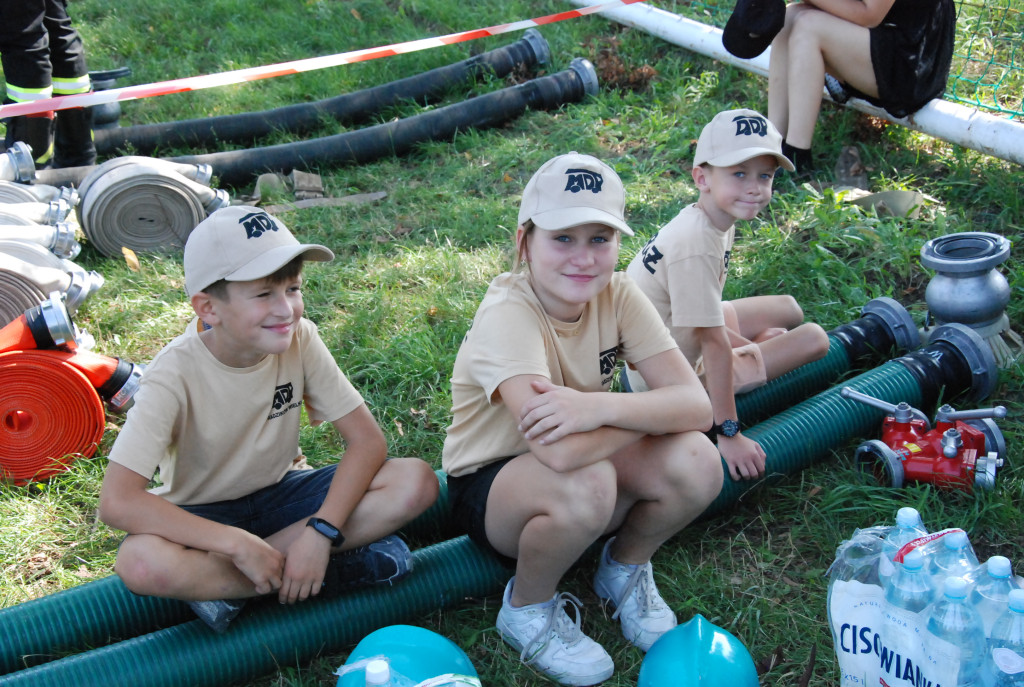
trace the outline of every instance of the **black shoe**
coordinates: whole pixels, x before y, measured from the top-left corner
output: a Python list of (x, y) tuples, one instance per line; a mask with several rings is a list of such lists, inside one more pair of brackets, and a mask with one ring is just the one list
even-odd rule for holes
[(247, 600), (241, 599), (198, 601), (187, 602), (189, 606), (198, 617), (213, 630), (218, 633), (224, 633), (230, 623), (242, 610)]
[(411, 552), (405, 542), (396, 535), (390, 535), (367, 545), (331, 556), (326, 570), (322, 596), (332, 596), (344, 591), (377, 584), (391, 584), (405, 576), (412, 570), (413, 564)]

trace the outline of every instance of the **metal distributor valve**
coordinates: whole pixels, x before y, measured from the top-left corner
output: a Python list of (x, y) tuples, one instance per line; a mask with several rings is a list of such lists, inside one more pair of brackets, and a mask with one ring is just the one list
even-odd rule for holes
[(855, 457), (861, 469), (871, 470), (880, 481), (898, 489), (908, 482), (925, 482), (941, 487), (972, 492), (974, 488), (990, 489), (994, 487), (997, 470), (1003, 466), (1006, 449), (1003, 435), (993, 420), (1006, 417), (1005, 406), (971, 410), (957, 411), (947, 404), (937, 410), (934, 429), (924, 414), (906, 403), (892, 404), (856, 391), (845, 386), (840, 393), (845, 398), (878, 408), (888, 413), (883, 422), (881, 440), (868, 440), (856, 448)]

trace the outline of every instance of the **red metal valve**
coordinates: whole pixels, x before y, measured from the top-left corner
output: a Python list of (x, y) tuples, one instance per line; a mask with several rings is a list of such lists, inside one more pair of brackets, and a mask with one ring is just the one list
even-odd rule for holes
[(956, 411), (948, 405), (943, 405), (937, 412), (933, 429), (924, 414), (905, 403), (893, 404), (865, 395), (845, 386), (840, 392), (843, 397), (882, 409), (891, 414), (883, 420), (881, 440), (867, 440), (856, 449), (855, 456), (861, 469), (870, 469), (880, 482), (898, 488), (909, 482), (931, 483), (941, 487), (972, 492), (974, 488), (993, 489), (997, 471), (1003, 465), (1006, 452), (1004, 437), (992, 419), (1006, 417), (1006, 410), (1003, 406), (965, 411)]

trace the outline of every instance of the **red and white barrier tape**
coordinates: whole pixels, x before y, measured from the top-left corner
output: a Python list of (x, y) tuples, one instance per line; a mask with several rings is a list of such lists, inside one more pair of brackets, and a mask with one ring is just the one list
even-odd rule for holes
[(517, 22), (384, 46), (319, 57), (207, 75), (73, 95), (59, 96), (42, 100), (0, 106), (0, 118), (34, 114), (77, 107), (85, 107), (216, 87), (315, 70), (423, 50), (558, 22), (644, 1), (640, 0), (613, 0), (613, 1)]

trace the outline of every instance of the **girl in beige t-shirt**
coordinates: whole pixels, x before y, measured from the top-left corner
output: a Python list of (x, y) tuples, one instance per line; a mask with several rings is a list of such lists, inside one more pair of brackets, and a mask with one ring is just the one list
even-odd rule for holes
[[(633, 234), (624, 220), (624, 191), (616, 172), (593, 157), (572, 153), (549, 160), (532, 178), (524, 191), (515, 242), (524, 271), (500, 275), (492, 282), (458, 354), (452, 375), (453, 413), (443, 456), (453, 510), (475, 540), (515, 565), (497, 620), (498, 630), (530, 666), (564, 684), (591, 685), (611, 677), (613, 660), (566, 615), (566, 605), (579, 605), (575, 597), (556, 591), (562, 576), (598, 538), (614, 533), (605, 545), (593, 580), (596, 593), (613, 606), (625, 637), (643, 650), (676, 624), (676, 617), (655, 588), (650, 561), (658, 547), (702, 512), (721, 490), (723, 475), (718, 453), (702, 432), (711, 426), (710, 403), (701, 385), (648, 300), (624, 274), (615, 274), (620, 233)], [(650, 377), (650, 391), (632, 394), (608, 393), (620, 358)]]

